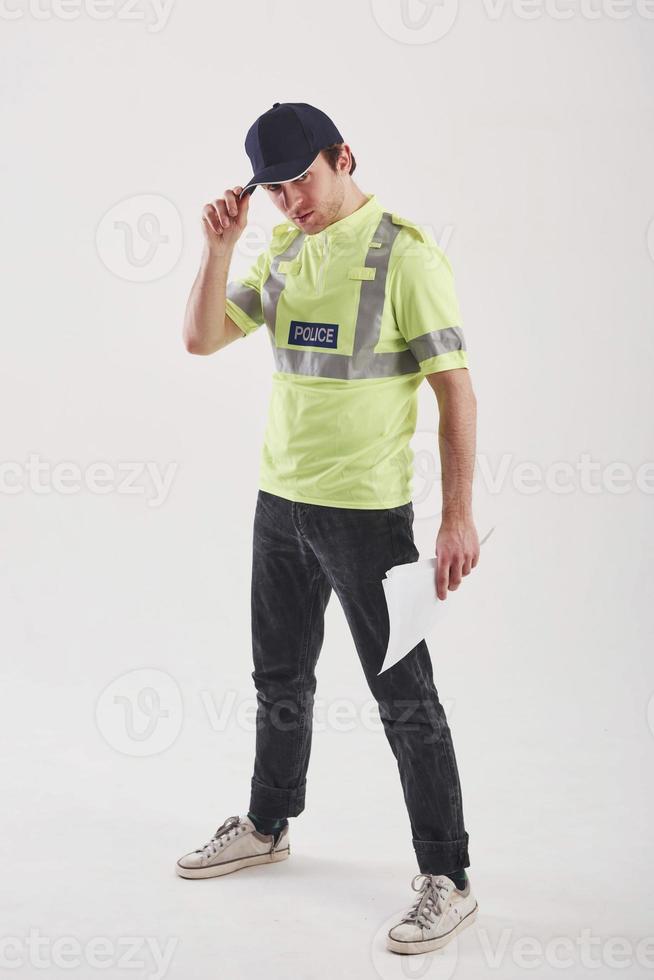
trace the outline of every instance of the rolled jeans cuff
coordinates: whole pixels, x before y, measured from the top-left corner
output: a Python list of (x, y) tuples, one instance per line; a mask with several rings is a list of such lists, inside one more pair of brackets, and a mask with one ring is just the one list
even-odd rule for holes
[(426, 874), (442, 874), (470, 866), (468, 847), (469, 836), (466, 832), (463, 838), (451, 841), (428, 841), (412, 838), (414, 848), (420, 872)]
[(269, 786), (253, 777), (251, 781), (251, 792), (249, 810), (258, 816), (269, 819), (298, 816), (305, 808), (306, 781), (296, 788), (287, 789)]

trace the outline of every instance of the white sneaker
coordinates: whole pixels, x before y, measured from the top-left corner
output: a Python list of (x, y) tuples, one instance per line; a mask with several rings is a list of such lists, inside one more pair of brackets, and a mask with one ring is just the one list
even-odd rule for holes
[(195, 879), (223, 875), (250, 866), (281, 861), (286, 859), (290, 856), (289, 824), (280, 833), (275, 844), (274, 834), (260, 834), (247, 815), (236, 815), (228, 818), (218, 829), (210, 841), (201, 848), (183, 856), (176, 862), (176, 873), (182, 877)]
[(412, 880), (411, 887), (420, 893), (413, 905), (397, 924), (388, 931), (386, 943), (387, 948), (395, 952), (408, 954), (428, 952), (443, 947), (459, 932), (473, 923), (477, 915), (478, 905), (468, 881), (463, 891), (458, 890), (452, 880), (444, 875), (416, 874)]

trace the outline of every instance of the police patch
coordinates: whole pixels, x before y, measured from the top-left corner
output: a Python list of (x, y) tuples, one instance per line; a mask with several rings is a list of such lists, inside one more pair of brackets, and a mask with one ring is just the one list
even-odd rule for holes
[(291, 320), (288, 343), (301, 346), (313, 346), (327, 348), (337, 348), (338, 324), (315, 323)]

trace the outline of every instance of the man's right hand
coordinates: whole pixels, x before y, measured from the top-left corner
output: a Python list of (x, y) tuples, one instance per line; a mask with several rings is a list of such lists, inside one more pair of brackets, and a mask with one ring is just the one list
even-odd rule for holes
[(207, 245), (211, 251), (221, 255), (232, 250), (246, 226), (249, 206), (250, 194), (246, 194), (240, 201), (237, 197), (243, 189), (240, 185), (225, 191), (223, 198), (216, 199), (204, 206), (202, 214), (202, 224), (203, 232)]

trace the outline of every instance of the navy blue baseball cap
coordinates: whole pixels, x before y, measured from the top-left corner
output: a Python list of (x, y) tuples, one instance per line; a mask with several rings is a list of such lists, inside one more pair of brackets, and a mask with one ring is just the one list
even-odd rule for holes
[(285, 182), (301, 176), (310, 166), (324, 147), (345, 141), (334, 123), (322, 110), (305, 103), (276, 103), (258, 118), (248, 130), (245, 142), (245, 149), (254, 171), (253, 175), (240, 193), (239, 198), (254, 191), (259, 184)]

